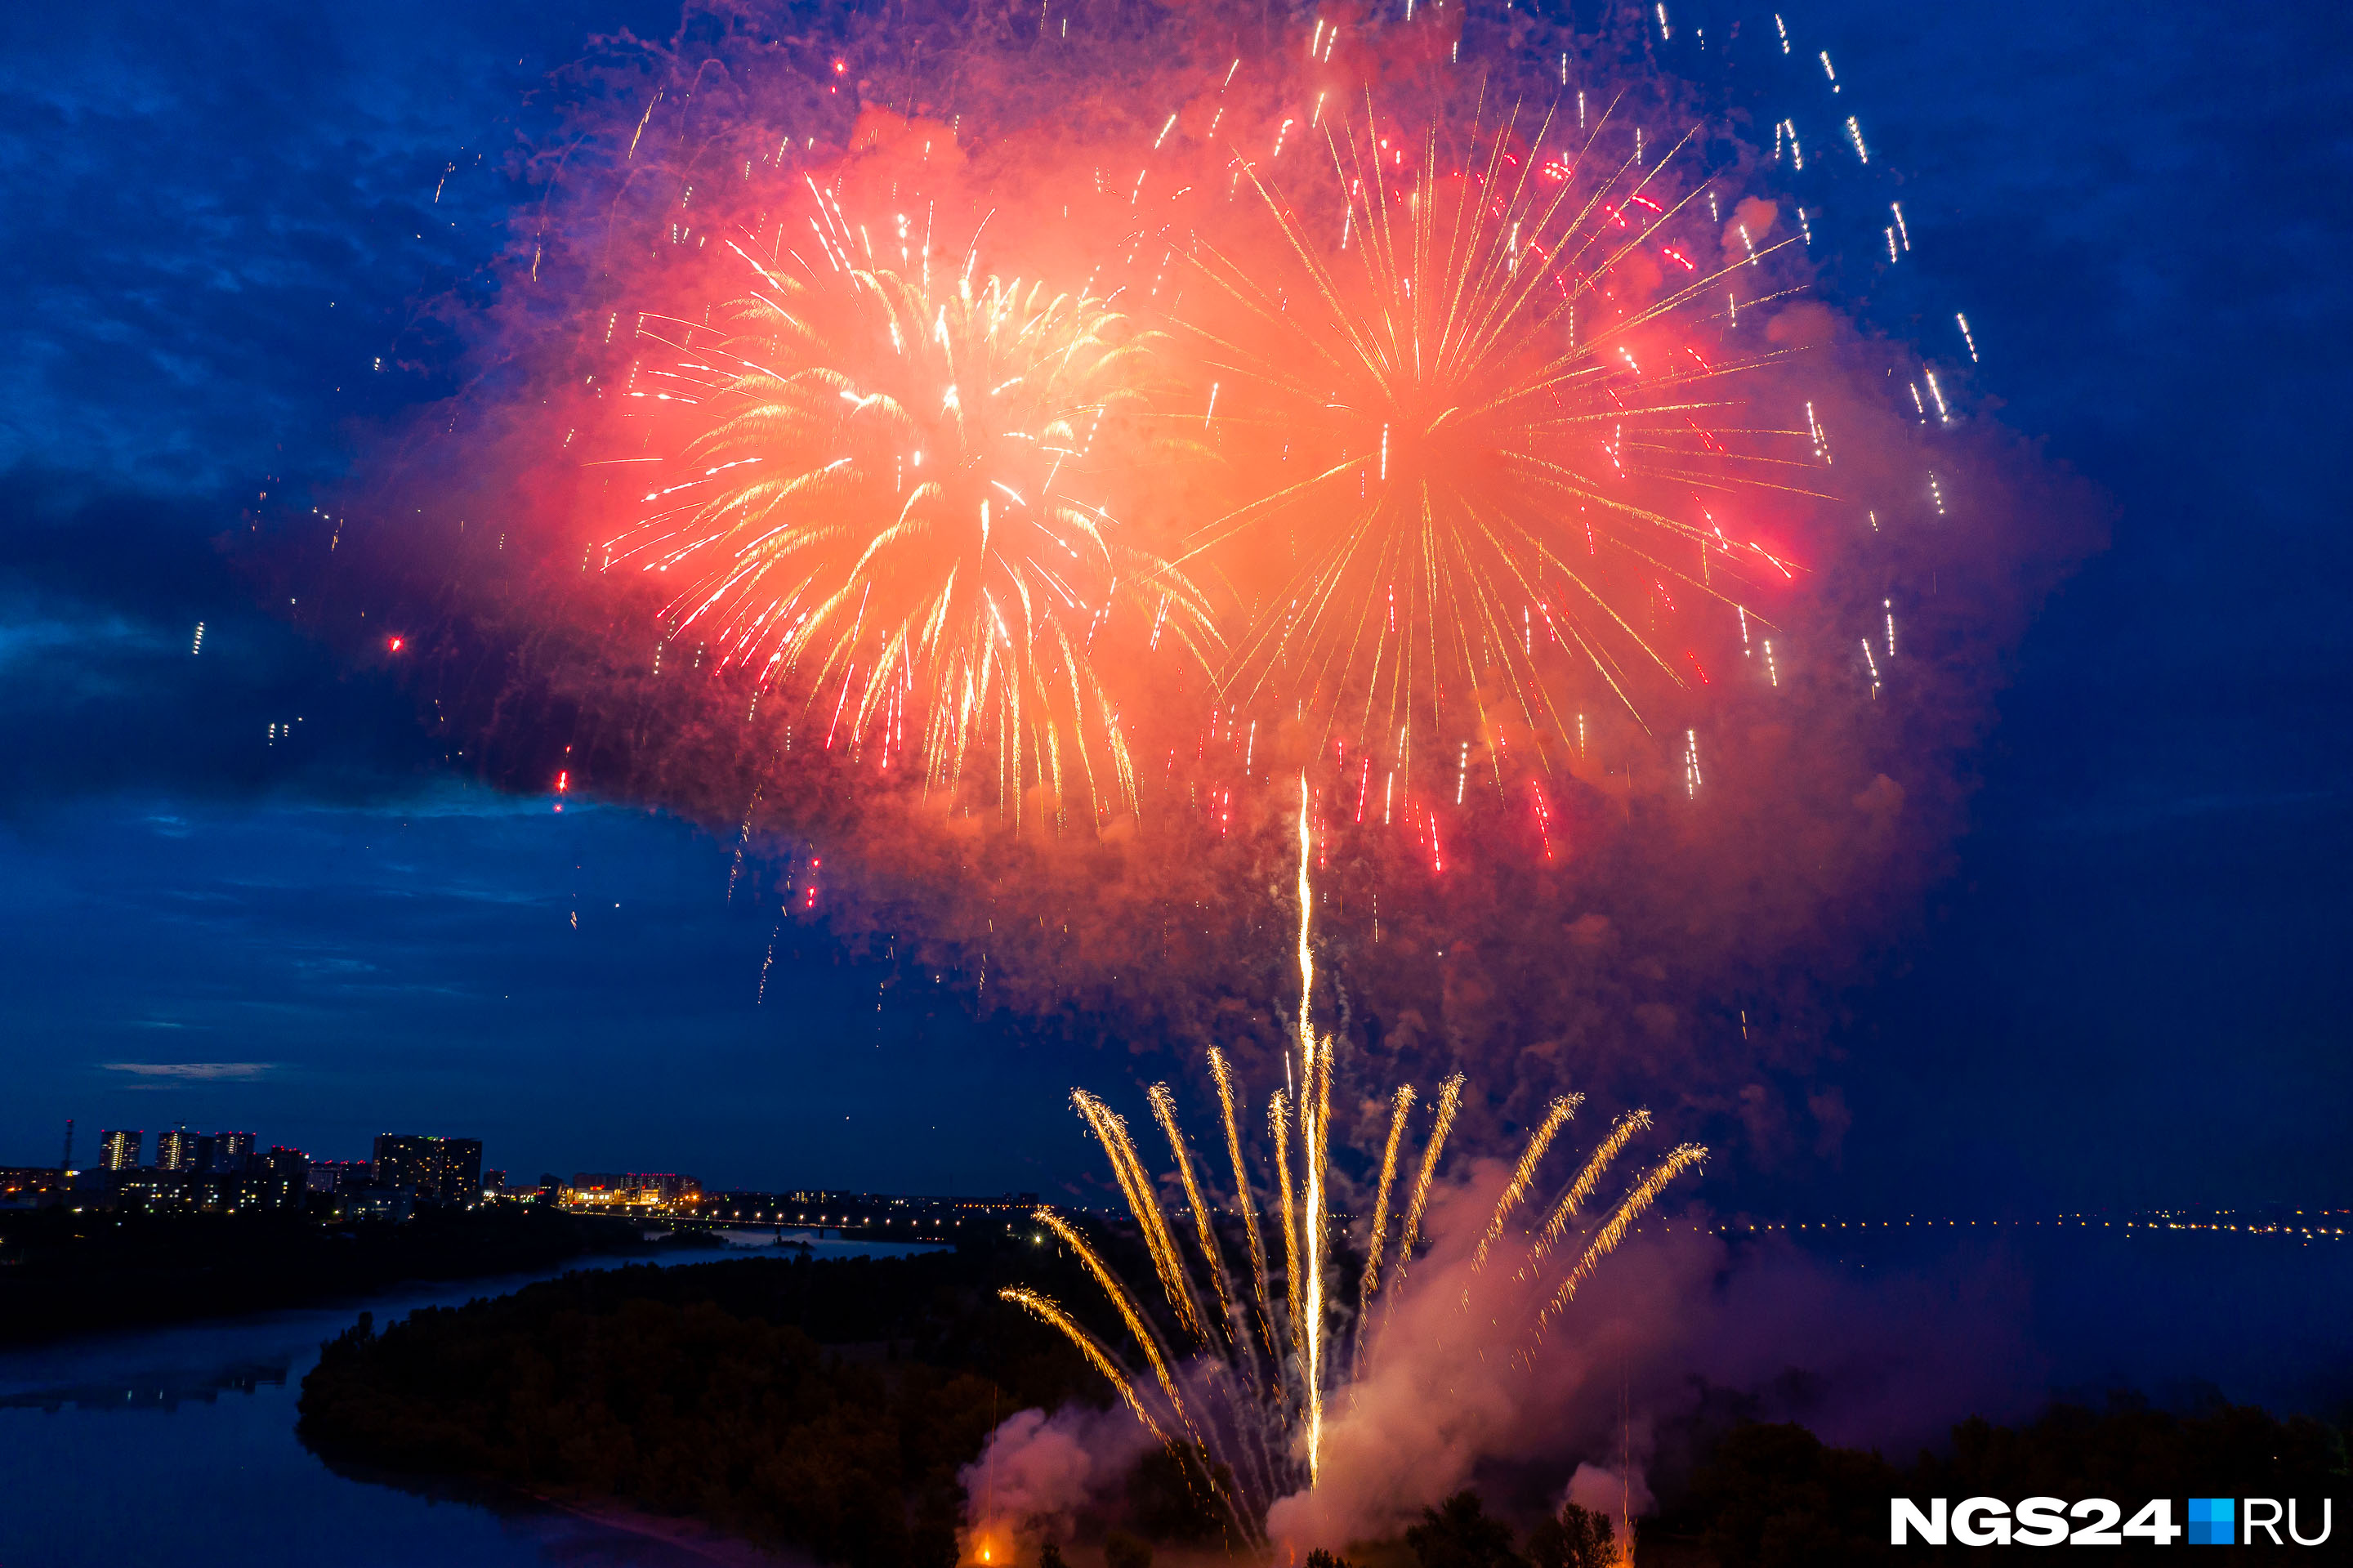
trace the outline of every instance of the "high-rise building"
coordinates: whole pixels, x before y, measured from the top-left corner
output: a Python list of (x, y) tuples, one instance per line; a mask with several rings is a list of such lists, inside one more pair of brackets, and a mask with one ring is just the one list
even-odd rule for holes
[(373, 1167), (370, 1161), (312, 1160), (308, 1167), (308, 1185), (311, 1191), (333, 1193), (366, 1185), (373, 1181)]
[(257, 1138), (252, 1132), (233, 1131), (215, 1133), (210, 1170), (225, 1172), (243, 1172), (250, 1167), (257, 1150)]
[(143, 1139), (143, 1130), (126, 1130), (118, 1129), (101, 1131), (101, 1168), (109, 1171), (136, 1169), (140, 1163)]
[(480, 1140), (470, 1139), (444, 1139), (445, 1156), (444, 1201), (472, 1208), (480, 1205), (482, 1188), (482, 1146)]
[(405, 1189), (415, 1194), (429, 1186), (438, 1191), (439, 1180), (439, 1139), (422, 1135), (378, 1134), (373, 1143), (373, 1182), (382, 1187)]
[(156, 1169), (165, 1171), (195, 1171), (197, 1164), (197, 1139), (185, 1127), (166, 1130), (160, 1134), (156, 1150)]
[(302, 1151), (275, 1145), (268, 1152), (254, 1157), (247, 1185), (255, 1191), (266, 1207), (300, 1210), (304, 1206), (310, 1174), (310, 1160)]
[(480, 1201), (482, 1148), (480, 1139), (384, 1134), (375, 1139), (375, 1176), (377, 1185), (411, 1192), (421, 1202), (457, 1207), (476, 1207)]

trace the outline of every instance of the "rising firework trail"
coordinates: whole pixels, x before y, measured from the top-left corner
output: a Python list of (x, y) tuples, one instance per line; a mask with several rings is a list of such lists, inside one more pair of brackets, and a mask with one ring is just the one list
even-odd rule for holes
[[(1094, 1245), (1061, 1214), (1041, 1208), (1036, 1215), (1088, 1269), (1150, 1372), (1147, 1385), (1060, 1304), (1020, 1287), (1001, 1294), (1069, 1337), (1145, 1425), (1214, 1494), (1242, 1541), (1262, 1543), (1268, 1508), (1321, 1480), (1326, 1404), (1345, 1398), (1385, 1350), (1370, 1308), (1376, 1290), (1398, 1291), (1460, 1099), (1461, 1077), (1447, 1081), (1431, 1123), (1391, 1275), (1379, 1281), (1399, 1151), (1416, 1095), (1409, 1086), (1398, 1088), (1370, 1224), (1358, 1244), (1358, 1308), (1352, 1322), (1335, 1322), (1325, 1287), (1335, 1264), (1328, 1123), (1335, 1037), (1317, 1029), (1311, 1002), (1314, 975), (1309, 813), (1303, 797), (1299, 821), (1299, 1003), (1292, 1088), (1269, 1097), (1287, 1312), (1271, 1310), (1268, 1265), (1258, 1244), (1260, 1200), (1233, 1112), (1234, 1079), (1222, 1056), (1210, 1055), (1235, 1181), (1232, 1211), (1240, 1218), (1261, 1323), (1254, 1328), (1166, 1085), (1149, 1092), (1195, 1223), (1196, 1247), (1181, 1245), (1122, 1119), (1092, 1096), (1077, 1091), (1073, 1103), (1104, 1150), (1139, 1232), (1174, 1330), (1165, 1330)], [(1705, 1158), (1698, 1145), (1680, 1145), (1639, 1176), (1589, 1232), (1574, 1266), (1556, 1280), (1544, 1266), (1550, 1250), (1649, 1115), (1629, 1113), (1579, 1169), (1538, 1232), (1515, 1237), (1520, 1278), (1533, 1284), (1518, 1330), (1527, 1351), (1672, 1181)], [(1482, 1270), (1583, 1097), (1554, 1098), (1499, 1196), (1471, 1266)], [(1260, 1361), (1261, 1334), (1276, 1367)]]

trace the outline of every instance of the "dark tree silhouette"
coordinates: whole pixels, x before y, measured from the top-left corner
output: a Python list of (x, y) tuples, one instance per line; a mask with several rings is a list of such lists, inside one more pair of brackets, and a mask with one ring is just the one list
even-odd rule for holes
[(1525, 1563), (1514, 1550), (1510, 1528), (1486, 1515), (1478, 1494), (1465, 1489), (1433, 1508), (1425, 1508), (1421, 1522), (1408, 1528), (1404, 1538), (1422, 1568), (1525, 1568)]
[(1152, 1546), (1145, 1540), (1125, 1531), (1114, 1530), (1108, 1534), (1103, 1544), (1104, 1568), (1151, 1568), (1154, 1555)]
[(327, 1457), (626, 1499), (860, 1568), (953, 1568), (965, 1497), (958, 1478), (1001, 1415), (1028, 1405), (1054, 1406), (1095, 1392), (1090, 1372), (1057, 1336), (995, 1298), (1003, 1261), (983, 1255), (902, 1258), (785, 1262), (767, 1259), (569, 1276), (501, 1298), (417, 1312), (380, 1330), (366, 1319), (326, 1346), (301, 1396), (301, 1436)]
[(1539, 1522), (1529, 1533), (1525, 1554), (1534, 1568), (1609, 1568), (1614, 1560), (1614, 1530), (1609, 1517), (1571, 1502), (1564, 1504), (1558, 1513)]

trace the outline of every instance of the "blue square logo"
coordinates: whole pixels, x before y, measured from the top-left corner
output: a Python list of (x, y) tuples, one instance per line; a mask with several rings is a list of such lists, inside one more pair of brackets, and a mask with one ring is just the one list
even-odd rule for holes
[(2188, 1544), (2236, 1545), (2234, 1525), (2234, 1499), (2224, 1498), (2192, 1498), (2188, 1499)]

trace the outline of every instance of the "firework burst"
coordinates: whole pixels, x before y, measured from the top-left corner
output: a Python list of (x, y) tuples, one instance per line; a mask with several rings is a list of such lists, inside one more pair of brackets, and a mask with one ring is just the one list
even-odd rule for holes
[(1099, 299), (1054, 291), (1040, 281), (976, 275), (977, 251), (940, 266), (925, 232), (903, 214), (882, 222), (881, 241), (811, 181), (803, 232), (778, 222), (765, 249), (751, 236), (730, 243), (748, 285), (717, 332), (673, 322), (676, 366), (637, 379), (628, 395), (679, 405), (695, 423), (637, 521), (611, 547), (611, 560), (676, 582), (664, 612), (669, 635), (710, 643), (717, 659), (797, 698), (792, 742), (906, 771), (930, 791), (980, 779), (1004, 814), (1059, 823), (1075, 802), (1099, 823), (1138, 804), (1120, 669), (1158, 649), (1206, 661), (1214, 637), (1201, 597), (1183, 574), (1137, 543), (1104, 499), (1112, 485), (1095, 454), (1146, 398), (1152, 342)]
[(1198, 531), (1189, 549), (1212, 559), (1248, 558), (1264, 583), (1223, 674), (1229, 696), (1244, 707), (1271, 700), (1314, 719), (1322, 744), (1401, 771), (1422, 760), (1455, 793), (1457, 765), (1477, 753), (1503, 781), (1512, 746), (1535, 752), (1522, 763), (1546, 771), (1583, 751), (1581, 708), (1596, 700), (1642, 722), (1654, 696), (1707, 680), (1694, 609), (1720, 607), (1726, 628), (1763, 585), (1789, 582), (1793, 567), (1735, 522), (1772, 491), (1810, 494), (1806, 432), (1747, 429), (1731, 378), (1764, 361), (1722, 349), (1723, 331), (1698, 323), (1734, 298), (1716, 254), (1702, 185), (1677, 191), (1670, 157), (1602, 164), (1595, 138), (1540, 114), (1415, 130), (1384, 120), (1368, 102), (1360, 117), (1326, 116), (1310, 173), (1282, 182), (1253, 164), (1246, 175), (1279, 239), (1277, 265), (1248, 267), (1206, 238), (1196, 259), (1210, 286), (1187, 323), (1216, 379), (1214, 422), (1228, 449), (1287, 477)]

